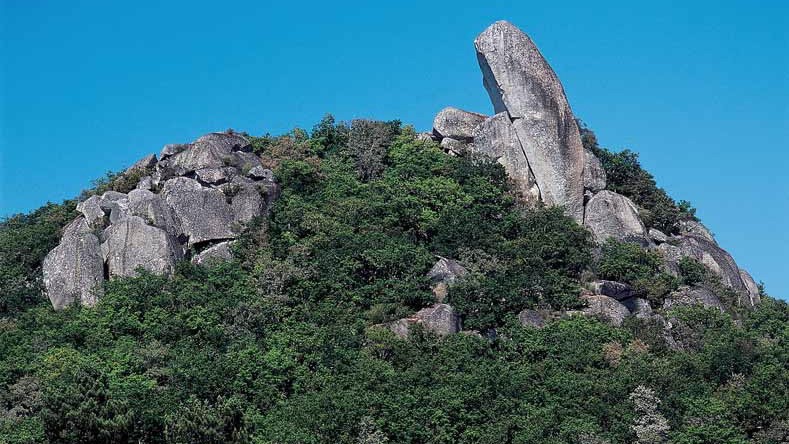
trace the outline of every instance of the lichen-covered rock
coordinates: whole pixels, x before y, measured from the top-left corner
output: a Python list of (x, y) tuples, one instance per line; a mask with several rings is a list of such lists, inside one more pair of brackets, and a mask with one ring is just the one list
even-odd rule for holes
[(160, 153), (159, 158), (162, 160), (172, 156), (181, 152), (189, 148), (192, 144), (168, 144), (163, 147)]
[(513, 125), (540, 189), (542, 200), (549, 205), (563, 205), (567, 213), (580, 222), (583, 217), (583, 174), (585, 159), (578, 126), (565, 96), (561, 83), (530, 38), (509, 22), (499, 21), (490, 26), (475, 39), (478, 60), (483, 73), (483, 82), (497, 113), (506, 112), (513, 121)]
[(636, 291), (629, 285), (619, 282), (607, 280), (598, 280), (591, 283), (592, 290), (595, 294), (607, 296), (615, 299), (619, 301), (633, 297), (636, 295)]
[(95, 229), (103, 229), (108, 222), (108, 218), (102, 206), (102, 197), (93, 195), (84, 201), (77, 204), (76, 209), (83, 215), (88, 226)]
[(470, 148), (471, 152), (487, 155), (503, 166), (506, 172), (513, 182), (519, 195), (526, 201), (535, 202), (540, 198), (540, 190), (525, 153), (507, 113), (503, 112), (486, 119), (475, 128), (473, 133), (474, 141)]
[(94, 306), (103, 291), (104, 270), (99, 240), (83, 217), (79, 217), (66, 227), (60, 244), (48, 253), (42, 264), (43, 282), (52, 305), (56, 309), (61, 309), (73, 303), (79, 303), (85, 306)]
[(179, 222), (180, 234), (188, 237), (188, 247), (208, 241), (234, 238), (237, 234), (233, 228), (234, 216), (234, 210), (227, 201), (227, 196), (217, 189), (203, 187), (196, 180), (184, 177), (178, 177), (169, 180), (165, 183), (161, 194), (166, 202), (173, 210)]
[(434, 265), (428, 273), (428, 277), (431, 281), (433, 294), (436, 302), (443, 303), (448, 295), (449, 286), (468, 273), (464, 267), (454, 260), (441, 257)]
[(583, 174), (584, 182), (584, 188), (596, 192), (605, 189), (607, 180), (606, 174), (599, 159), (589, 150), (584, 149), (584, 170)]
[(603, 190), (595, 194), (588, 202), (585, 209), (584, 225), (592, 232), (596, 240), (600, 243), (612, 238), (622, 241), (633, 242), (646, 246), (650, 243), (647, 230), (639, 217), (637, 208), (634, 203), (624, 196), (607, 190)]
[(114, 191), (107, 191), (101, 196), (101, 200), (98, 201), (100, 206), (109, 216), (109, 221), (111, 224), (120, 221), (129, 215), (129, 202), (128, 197), (126, 194)]
[(440, 143), (440, 147), (448, 154), (457, 156), (465, 154), (469, 147), (468, 143), (452, 138), (447, 137), (442, 139)]
[(107, 252), (107, 265), (110, 277), (125, 276), (135, 276), (137, 268), (141, 268), (156, 274), (162, 274), (171, 273), (174, 269), (176, 261), (183, 257), (183, 251), (175, 238), (162, 229), (148, 225), (143, 219), (137, 216), (130, 216), (113, 224), (105, 230), (104, 235), (105, 240), (104, 247)]
[(201, 137), (185, 149), (168, 157), (163, 157), (157, 166), (158, 170), (168, 169), (175, 175), (183, 175), (204, 168), (219, 168), (240, 163), (236, 152), (248, 149), (249, 143), (247, 139), (237, 134), (212, 133)]
[(439, 303), (423, 309), (419, 311), (410, 317), (397, 320), (386, 325), (392, 332), (401, 337), (407, 337), (410, 333), (413, 325), (420, 324), (426, 330), (441, 336), (457, 333), (461, 331), (461, 326), (460, 317), (450, 305)]
[(614, 326), (621, 326), (625, 318), (630, 315), (630, 311), (620, 302), (610, 297), (602, 295), (582, 295), (581, 298), (587, 303), (587, 307), (582, 310), (585, 315), (598, 316)]
[(125, 171), (126, 174), (130, 173), (136, 170), (146, 170), (155, 166), (157, 162), (157, 158), (155, 154), (149, 154), (136, 162)]
[(447, 107), (440, 111), (434, 119), (433, 128), (434, 134), (441, 138), (450, 138), (461, 141), (470, 141), (473, 136), (473, 129), (487, 117), (485, 115), (470, 112), (451, 107)]
[(231, 167), (220, 167), (218, 168), (202, 168), (195, 171), (195, 176), (199, 181), (207, 184), (216, 185), (225, 183), (238, 173), (238, 169)]
[(254, 180), (263, 180), (273, 182), (275, 178), (272, 170), (265, 168), (261, 165), (257, 165), (250, 169), (246, 174), (246, 176)]
[(710, 308), (715, 308), (722, 312), (724, 311), (724, 307), (719, 298), (713, 292), (706, 288), (700, 287), (693, 287), (683, 286), (670, 294), (664, 301), (663, 308), (668, 309), (679, 306), (683, 306), (698, 305)]
[(206, 265), (217, 262), (232, 260), (232, 253), (231, 249), (232, 241), (224, 241), (226, 242), (221, 242), (206, 249), (192, 258), (191, 262), (198, 265)]
[(171, 235), (176, 236), (180, 233), (180, 228), (177, 220), (172, 210), (160, 196), (150, 191), (141, 189), (136, 189), (129, 192), (129, 211), (132, 215), (141, 217), (148, 224), (163, 229)]
[(529, 309), (523, 309), (518, 315), (518, 319), (521, 325), (527, 327), (538, 328), (542, 328), (545, 323), (545, 319), (538, 311)]
[(260, 192), (258, 184), (247, 178), (241, 176), (237, 176), (232, 178), (231, 182), (224, 184), (219, 188), (230, 201), (234, 222), (239, 226), (247, 223), (255, 217), (263, 214), (264, 204), (264, 199)]
[(141, 178), (137, 185), (137, 189), (147, 190), (149, 191), (153, 189), (153, 182), (151, 176), (146, 176)]
[(687, 235), (704, 238), (713, 243), (717, 243), (716, 242), (713, 235), (701, 222), (693, 220), (685, 220), (679, 222), (680, 230), (681, 235)]
[(621, 301), (624, 306), (630, 311), (633, 316), (640, 319), (644, 319), (651, 318), (654, 314), (653, 310), (648, 301), (642, 298), (634, 297)]
[(650, 228), (648, 232), (649, 238), (656, 243), (664, 243), (668, 241), (668, 236), (659, 230), (658, 230), (654, 228)]

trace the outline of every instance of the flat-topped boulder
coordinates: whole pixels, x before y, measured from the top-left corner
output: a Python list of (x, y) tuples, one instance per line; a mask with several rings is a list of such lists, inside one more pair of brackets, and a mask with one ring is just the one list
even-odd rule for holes
[(99, 240), (83, 216), (79, 217), (66, 227), (60, 244), (48, 253), (42, 264), (43, 282), (47, 290), (47, 294), (54, 308), (61, 309), (75, 302), (85, 306), (93, 306), (103, 293), (104, 269)]
[(233, 238), (238, 234), (232, 229), (234, 220), (232, 207), (227, 201), (227, 196), (220, 190), (201, 186), (196, 180), (185, 177), (178, 177), (168, 180), (164, 185), (161, 194), (180, 222), (180, 234), (188, 238), (188, 247), (207, 241)]
[(485, 120), (486, 116), (476, 113), (469, 112), (452, 107), (447, 107), (440, 111), (434, 119), (433, 126), (433, 133), (440, 138), (449, 138), (461, 141), (470, 141), (473, 136), (473, 132), (475, 127)]
[(394, 321), (385, 325), (389, 329), (398, 336), (405, 338), (409, 336), (414, 325), (420, 324), (425, 330), (441, 336), (445, 336), (462, 331), (459, 314), (450, 305), (439, 303), (420, 310), (412, 316)]
[(568, 214), (581, 222), (583, 217), (583, 175), (585, 160), (579, 129), (569, 105), (559, 79), (530, 38), (509, 22), (499, 21), (487, 28), (474, 40), (478, 61), (483, 74), (483, 82), (497, 113), (505, 112), (509, 115), (541, 192), (541, 198), (548, 205), (563, 205)]

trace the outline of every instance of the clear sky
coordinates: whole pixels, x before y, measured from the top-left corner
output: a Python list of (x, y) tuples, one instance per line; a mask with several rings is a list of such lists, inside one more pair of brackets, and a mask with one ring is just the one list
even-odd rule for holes
[(427, 131), (436, 112), (448, 105), (485, 113), (493, 111), (482, 85), (472, 43), (475, 36), (494, 20), (507, 19), (531, 35), (562, 80), (574, 112), (595, 130), (603, 146), (638, 150), (643, 164), (675, 198), (691, 200), (720, 243), (775, 296), (789, 298), (789, 16), (789, 1), (657, 1), (653, 2), (525, 1), (269, 2), (136, 1), (132, 2), (0, 0), (1, 41), (0, 54), (0, 216), (30, 210), (47, 202), (72, 197), (108, 170), (119, 170), (168, 143), (191, 141), (205, 132), (234, 128), (255, 134), (284, 132), (296, 126), (310, 128), (328, 111), (340, 119), (362, 118), (399, 119)]

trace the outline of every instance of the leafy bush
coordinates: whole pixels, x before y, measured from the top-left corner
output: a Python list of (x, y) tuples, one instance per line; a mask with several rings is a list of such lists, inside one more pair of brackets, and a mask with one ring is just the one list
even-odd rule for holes
[(662, 271), (663, 257), (656, 251), (645, 250), (637, 244), (621, 242), (610, 239), (602, 245), (601, 256), (596, 265), (596, 270), (599, 278), (623, 282), (629, 284), (650, 301), (652, 305), (658, 306), (662, 304), (663, 300), (669, 293), (677, 288), (678, 284), (676, 278)]

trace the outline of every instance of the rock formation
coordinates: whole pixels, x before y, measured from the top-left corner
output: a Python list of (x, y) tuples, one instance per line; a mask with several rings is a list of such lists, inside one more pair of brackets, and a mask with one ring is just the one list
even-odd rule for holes
[(586, 205), (585, 212), (584, 224), (593, 234), (596, 240), (600, 243), (612, 238), (622, 241), (634, 242), (646, 246), (650, 243), (648, 232), (639, 216), (637, 207), (631, 200), (621, 195), (607, 190), (603, 190), (594, 195)]
[(59, 309), (76, 302), (89, 306), (93, 306), (101, 295), (103, 281), (114, 277), (134, 276), (140, 268), (159, 275), (171, 273), (179, 260), (189, 257), (198, 264), (231, 258), (229, 243), (238, 236), (246, 223), (255, 217), (266, 213), (279, 193), (272, 172), (262, 166), (258, 157), (249, 152), (249, 141), (237, 134), (211, 133), (190, 144), (167, 145), (162, 150), (158, 162), (155, 155), (146, 156), (124, 172), (139, 174), (152, 171), (152, 175), (140, 178), (137, 187), (127, 194), (113, 191), (91, 197), (78, 204), (77, 209), (82, 215), (66, 227), (59, 245), (48, 254), (43, 263), (44, 285), (54, 308)]

